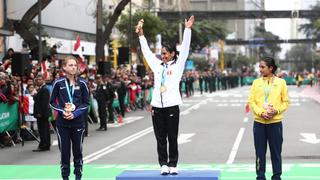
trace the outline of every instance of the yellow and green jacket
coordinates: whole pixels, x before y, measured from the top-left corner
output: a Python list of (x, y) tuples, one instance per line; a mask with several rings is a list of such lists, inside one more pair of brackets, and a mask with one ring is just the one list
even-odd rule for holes
[[(254, 115), (255, 121), (265, 124), (269, 124), (279, 122), (283, 119), (283, 115), (284, 111), (288, 108), (289, 105), (288, 90), (285, 80), (281, 79), (282, 78), (274, 77), (273, 80), (269, 76), (268, 78), (262, 77), (264, 78), (259, 78), (255, 80), (254, 81), (251, 88), (248, 101), (251, 109), (253, 111)], [(265, 99), (265, 87), (263, 86), (268, 86), (269, 84), (270, 82), (271, 84), (268, 100), (269, 105), (271, 103), (275, 109), (276, 109), (277, 113), (272, 119), (268, 120), (263, 119), (261, 116), (262, 113), (266, 111), (263, 107)], [(274, 81), (272, 82), (269, 81)]]

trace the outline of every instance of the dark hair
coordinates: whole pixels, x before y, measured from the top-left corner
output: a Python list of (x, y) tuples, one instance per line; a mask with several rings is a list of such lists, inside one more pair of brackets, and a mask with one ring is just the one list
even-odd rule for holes
[(44, 80), (45, 79), (43, 74), (39, 73), (36, 77), (36, 79), (41, 78)]
[(278, 67), (277, 66), (275, 63), (275, 59), (273, 57), (265, 56), (267, 57), (263, 57), (262, 56), (261, 61), (264, 61), (268, 67), (273, 67), (272, 72), (274, 75)]
[(178, 57), (179, 53), (177, 50), (175, 45), (169, 44), (163, 44), (162, 47), (163, 48), (167, 49), (165, 50), (171, 53), (174, 52), (175, 52), (175, 54), (173, 58), (171, 59), (174, 61), (176, 61)]
[(14, 52), (13, 48), (9, 48), (7, 51), (7, 52), (12, 51), (14, 54)]

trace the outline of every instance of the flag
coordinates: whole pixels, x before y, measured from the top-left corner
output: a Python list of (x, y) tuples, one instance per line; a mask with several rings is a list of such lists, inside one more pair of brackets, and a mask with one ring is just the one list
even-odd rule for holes
[(79, 34), (77, 37), (76, 43), (74, 45), (74, 50), (79, 56), (78, 60), (80, 71), (80, 73), (84, 72), (86, 68), (86, 64), (85, 64), (83, 55), (82, 48), (80, 48), (81, 46), (81, 42)]
[(248, 102), (245, 107), (246, 114), (248, 114), (250, 111), (250, 107)]
[(41, 64), (41, 72), (43, 75), (45, 80), (47, 80), (47, 75), (48, 77), (47, 70), (47, 66), (46, 61), (42, 61)]
[(77, 51), (81, 44), (80, 43), (80, 36), (77, 36), (77, 38), (76, 42), (74, 46), (74, 51)]
[(20, 112), (25, 114), (29, 114), (33, 113), (33, 108), (34, 102), (32, 101), (31, 100), (32, 97), (30, 96), (24, 95), (26, 96), (21, 96), (19, 97), (19, 101), (21, 105), (20, 108)]

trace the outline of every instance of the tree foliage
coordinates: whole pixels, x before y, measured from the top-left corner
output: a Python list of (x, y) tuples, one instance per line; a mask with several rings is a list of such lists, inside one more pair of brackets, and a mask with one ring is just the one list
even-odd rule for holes
[[(264, 27), (258, 27), (255, 29), (255, 33), (254, 37), (257, 38), (264, 38), (266, 40), (279, 40), (279, 36), (274, 35), (272, 32), (266, 31)], [(279, 44), (266, 44), (264, 47), (264, 53), (267, 52), (271, 53), (272, 56), (275, 56), (275, 54), (281, 51), (281, 48)]]
[[(309, 23), (303, 24), (299, 27), (299, 31), (303, 31), (306, 35), (308, 37), (319, 38), (320, 36), (320, 18), (318, 17), (312, 17), (314, 18), (309, 18)], [(316, 11), (320, 11), (320, 2), (316, 2), (318, 3), (312, 7), (312, 10)]]
[(129, 15), (125, 14), (122, 15), (118, 24), (117, 23), (117, 28), (118, 28), (122, 35), (121, 37), (124, 44), (128, 44), (128, 38), (131, 31), (133, 33), (132, 42), (132, 47), (137, 47), (138, 45), (138, 37), (136, 33), (135, 32), (135, 26), (140, 19), (144, 19), (144, 24), (143, 26), (144, 34), (150, 43), (156, 43), (156, 36), (157, 34), (161, 34), (167, 27), (167, 26), (166, 22), (162, 20), (157, 16), (149, 12), (143, 11), (139, 11), (132, 15), (132, 28), (130, 31), (129, 26), (130, 22)]
[[(134, 25), (142, 18), (145, 20), (143, 29), (146, 36), (151, 43), (155, 43), (157, 34), (161, 34), (163, 42), (174, 44), (179, 42), (179, 22), (169, 23), (156, 16), (149, 12), (140, 11), (136, 13), (132, 16), (132, 20)], [(198, 21), (193, 25), (191, 49), (195, 50), (200, 49), (209, 45), (213, 42), (220, 39), (224, 39), (227, 33), (225, 26), (222, 22), (216, 21), (206, 20)], [(129, 32), (128, 26), (129, 22), (129, 15), (122, 15), (120, 21), (117, 26), (120, 31), (124, 36), (127, 39)], [(133, 46), (137, 46), (138, 44), (137, 36), (134, 34), (132, 44)], [(180, 22), (183, 23), (183, 27), (185, 22)], [(132, 28), (136, 28), (134, 26)]]
[(293, 64), (293, 70), (301, 72), (305, 70), (309, 70), (309, 71), (313, 68), (311, 67), (319, 68), (320, 56), (312, 50), (311, 44), (298, 44), (294, 46), (286, 53), (286, 59)]
[[(227, 35), (227, 30), (225, 26), (222, 22), (218, 21), (206, 20), (202, 20), (204, 21), (196, 21), (192, 27), (192, 32), (191, 49), (196, 50), (198, 50), (210, 45), (211, 43), (220, 39), (225, 39), (226, 33)], [(163, 38), (170, 42), (178, 42), (179, 40), (179, 24), (177, 23), (170, 23), (162, 34)], [(185, 22), (180, 22), (183, 23)]]
[(195, 50), (196, 49), (201, 49), (211, 44), (212, 42), (217, 41), (220, 39), (225, 39), (226, 36), (228, 31), (227, 30), (225, 26), (222, 22), (218, 21), (207, 20), (203, 20), (203, 21), (196, 22), (193, 27), (192, 42), (191, 48)]
[[(39, 14), (38, 7), (39, 6), (38, 1), (32, 5), (26, 12), (21, 19), (22, 20), (18, 20), (8, 19), (9, 23), (13, 24), (13, 29), (16, 33), (20, 35), (20, 36), (29, 47), (33, 55), (34, 55), (38, 53), (38, 40), (36, 36), (37, 32), (34, 27), (35, 27), (35, 24), (31, 21)], [(53, 0), (41, 0), (41, 10), (45, 9), (51, 2)]]

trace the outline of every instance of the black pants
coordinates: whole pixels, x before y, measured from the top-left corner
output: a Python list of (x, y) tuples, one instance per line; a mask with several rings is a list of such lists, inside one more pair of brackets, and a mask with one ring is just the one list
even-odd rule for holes
[(125, 107), (124, 103), (125, 99), (125, 95), (119, 95), (118, 100), (119, 100), (120, 112), (123, 118), (124, 116), (125, 118)]
[(107, 117), (106, 104), (105, 102), (98, 102), (98, 110), (100, 121), (100, 128), (107, 128), (106, 121)]
[[(157, 142), (158, 161), (159, 161), (160, 166), (164, 165), (168, 165), (170, 167), (175, 167), (177, 166), (178, 158), (178, 144), (177, 140), (178, 136), (179, 118), (179, 112), (180, 114), (179, 106), (172, 106), (174, 107), (160, 108), (152, 107), (152, 118), (154, 131)], [(169, 158), (168, 160), (167, 144), (167, 140), (168, 138), (169, 146)]]
[(59, 144), (59, 148), (61, 153), (61, 176), (65, 178), (69, 176), (70, 174), (70, 170), (71, 142), (72, 144), (72, 148), (74, 167), (74, 173), (77, 177), (81, 177), (82, 175), (83, 158), (82, 151), (82, 146), (85, 128), (84, 130), (84, 127), (65, 127), (57, 126), (57, 132)]
[(40, 141), (38, 148), (41, 149), (49, 149), (51, 144), (50, 129), (48, 118), (37, 118), (37, 124), (39, 133)]
[(254, 122), (253, 132), (254, 134), (254, 143), (256, 154), (256, 168), (257, 180), (264, 180), (266, 179), (265, 175), (266, 167), (266, 161), (267, 143), (269, 144), (273, 173), (272, 180), (281, 180), (282, 168), (282, 160), (281, 156), (283, 139), (283, 130), (282, 123), (264, 124), (258, 122)]

